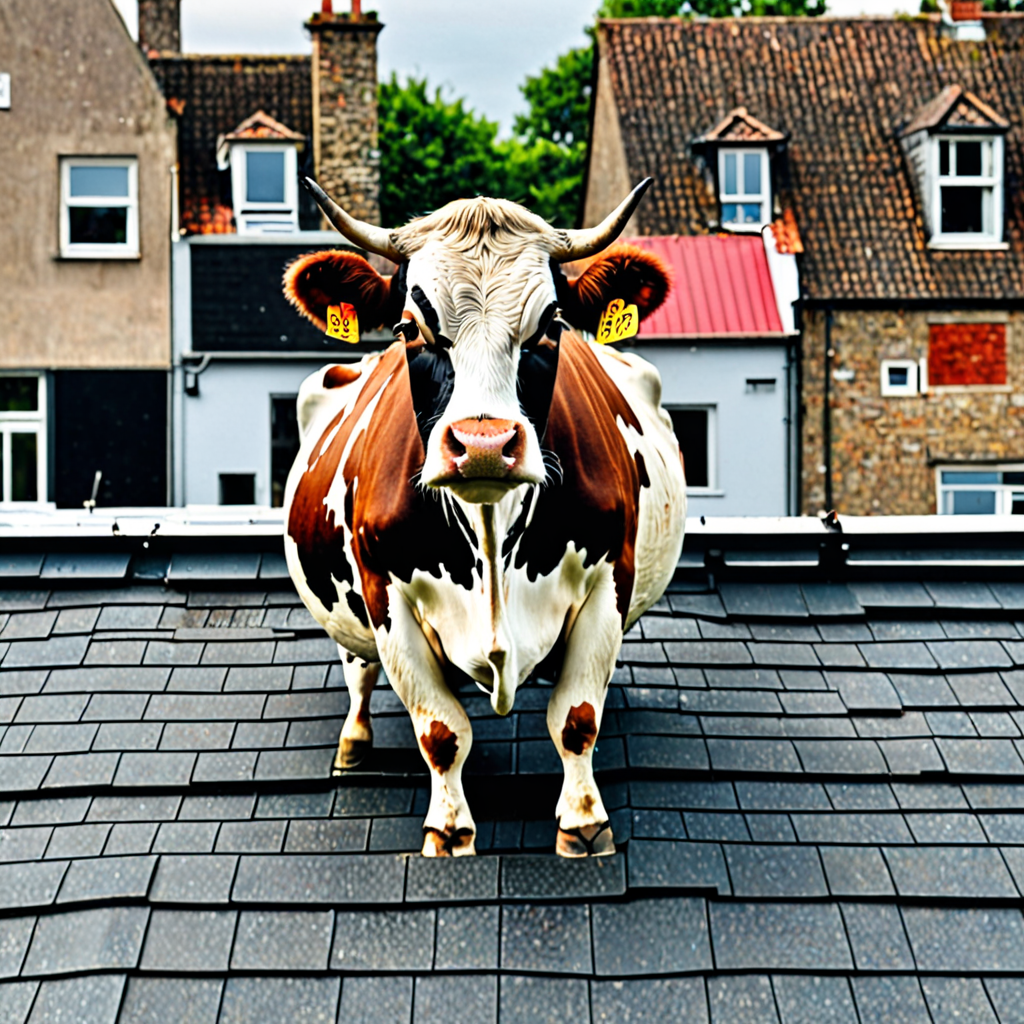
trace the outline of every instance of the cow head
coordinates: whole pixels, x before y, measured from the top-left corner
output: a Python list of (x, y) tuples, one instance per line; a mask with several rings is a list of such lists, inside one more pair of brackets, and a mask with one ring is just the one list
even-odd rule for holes
[[(557, 371), (559, 338), (566, 323), (593, 332), (607, 303), (616, 297), (637, 305), (641, 319), (659, 307), (669, 288), (668, 271), (657, 257), (632, 245), (611, 248), (651, 181), (647, 178), (595, 229), (559, 231), (521, 206), (498, 198), (459, 200), (393, 231), (349, 218), (312, 180), (305, 182), (326, 215), (347, 239), (398, 264), (392, 277), (381, 276), (365, 259), (351, 252), (331, 251), (308, 254), (291, 263), (285, 274), (285, 296), (311, 321), (324, 330), (328, 305), (348, 303), (355, 307), (361, 326), (394, 325), (395, 337), (405, 343), (415, 412), (426, 455), (419, 481), (427, 488), (445, 488), (466, 502), (493, 503), (521, 484), (540, 484), (548, 477), (542, 446)], [(559, 264), (588, 260), (600, 253), (577, 277), (566, 277)]]

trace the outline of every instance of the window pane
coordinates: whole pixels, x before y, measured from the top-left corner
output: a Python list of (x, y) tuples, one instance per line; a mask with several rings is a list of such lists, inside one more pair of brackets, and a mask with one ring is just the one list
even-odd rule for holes
[(946, 471), (942, 471), (942, 482), (947, 485), (960, 484), (976, 485), (989, 484), (999, 484), (1001, 475), (997, 472)]
[(70, 171), (70, 195), (86, 197), (128, 197), (128, 166), (71, 166)]
[(125, 207), (73, 207), (69, 207), (69, 239), (72, 244), (125, 244), (127, 237), (127, 222), (128, 212)]
[(670, 409), (669, 413), (673, 423), (673, 428), (680, 445), (680, 449), (683, 455), (686, 482), (689, 487), (709, 487), (708, 432), (708, 409)]
[(887, 371), (888, 373), (888, 381), (890, 386), (907, 386), (909, 378), (909, 369), (906, 367), (889, 367)]
[(220, 490), (220, 505), (250, 505), (255, 503), (255, 474), (219, 474)]
[(958, 491), (952, 493), (953, 503), (953, 514), (995, 514), (996, 493), (992, 491)]
[(980, 233), (984, 230), (982, 206), (984, 188), (965, 186), (943, 186), (941, 190), (941, 232), (946, 233)]
[(251, 203), (283, 203), (285, 199), (285, 189), (284, 174), (285, 154), (281, 152), (258, 152), (248, 151), (246, 155), (247, 201)]
[(740, 207), (736, 204), (723, 204), (722, 211), (722, 224), (731, 224), (738, 223), (740, 219)]
[(742, 207), (742, 222), (748, 224), (757, 224), (761, 223), (761, 204), (744, 204)]
[(724, 154), (724, 159), (725, 179), (723, 189), (724, 194), (730, 195), (734, 195), (738, 194), (737, 179), (737, 154), (732, 153)]
[(949, 142), (945, 140), (941, 140), (939, 144), (939, 174), (946, 177), (950, 172), (950, 163), (949, 154), (950, 146)]
[(1024, 494), (1013, 494), (1012, 499), (1011, 514), (1016, 515), (1024, 514)]
[(981, 152), (983, 144), (979, 141), (959, 141), (956, 147), (956, 175), (961, 176), (980, 176), (982, 172), (982, 159)]
[(12, 433), (11, 438), (11, 472), (12, 492), (10, 501), (38, 501), (37, 460), (37, 435), (33, 433)]
[(35, 377), (20, 377), (9, 376), (0, 378), (0, 412), (15, 412), (38, 411), (38, 400), (39, 378)]
[(744, 194), (755, 195), (761, 193), (761, 153), (744, 153)]
[(1003, 483), (1009, 485), (1020, 485), (1024, 484), (1024, 472), (1014, 471), (1004, 471), (1002, 475)]
[(273, 396), (271, 402), (271, 507), (279, 507), (283, 505), (284, 492), (288, 474), (299, 450), (300, 444), (296, 410), (296, 396)]

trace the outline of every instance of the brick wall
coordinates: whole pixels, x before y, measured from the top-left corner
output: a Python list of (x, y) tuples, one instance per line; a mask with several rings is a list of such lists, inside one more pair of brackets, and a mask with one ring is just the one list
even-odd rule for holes
[[(1024, 460), (1024, 313), (939, 315), (921, 311), (836, 311), (832, 329), (833, 367), (842, 377), (852, 371), (852, 380), (831, 379), (832, 485), (834, 506), (847, 514), (926, 514), (935, 512), (935, 463), (949, 461)], [(805, 313), (803, 348), (802, 511), (813, 515), (824, 507), (822, 422), (825, 313), (818, 310)], [(930, 379), (930, 393), (909, 397), (881, 397), (880, 366), (882, 359), (929, 359), (932, 340), (936, 338), (939, 373), (975, 380), (986, 375), (990, 382), (959, 386), (960, 390), (934, 390), (938, 383)], [(990, 381), (998, 376), (1001, 337), (1004, 387)], [(983, 358), (975, 359), (980, 344)]]
[(352, 216), (376, 224), (380, 223), (376, 39), (382, 26), (371, 13), (354, 19), (347, 14), (317, 14), (308, 23), (314, 42), (313, 64), (315, 160), (319, 182), (328, 194)]

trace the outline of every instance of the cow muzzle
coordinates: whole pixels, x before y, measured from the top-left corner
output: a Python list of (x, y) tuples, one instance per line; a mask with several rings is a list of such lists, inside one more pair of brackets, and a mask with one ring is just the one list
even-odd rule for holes
[(525, 472), (526, 432), (522, 424), (512, 420), (483, 418), (456, 420), (445, 429), (440, 444), (442, 471), (432, 484), (450, 487), (460, 497), (472, 502), (490, 502), (498, 500), (513, 487), (533, 481), (533, 474)]

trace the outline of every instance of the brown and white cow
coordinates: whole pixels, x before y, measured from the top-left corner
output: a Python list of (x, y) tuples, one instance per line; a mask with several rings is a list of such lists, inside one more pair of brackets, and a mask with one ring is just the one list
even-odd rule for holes
[[(631, 246), (610, 249), (649, 184), (644, 181), (600, 227), (584, 231), (558, 231), (516, 203), (486, 198), (457, 201), (394, 232), (355, 221), (308, 181), (324, 213), (349, 240), (398, 264), (396, 274), (385, 278), (353, 252), (323, 251), (298, 258), (285, 273), (285, 293), (302, 314), (324, 329), (328, 305), (350, 303), (364, 328), (396, 323), (394, 345), (357, 363), (328, 366), (305, 382), (298, 402), (303, 443), (286, 489), (286, 552), (291, 575), (305, 604), (339, 646), (352, 704), (341, 735), (335, 769), (354, 767), (373, 744), (368, 702), (382, 663), (411, 720), (433, 784), (421, 851), (428, 856), (473, 854), (475, 827), (460, 778), (472, 741), (471, 723), (453, 691), (467, 675), (486, 691), (497, 714), (509, 713), (518, 686), (553, 652), (562, 664), (548, 704), (546, 725), (564, 766), (557, 853), (571, 857), (614, 853), (612, 834), (591, 766), (607, 689), (625, 631), (663, 593), (676, 565), (683, 539), (686, 498), (679, 447), (660, 403), (660, 376), (645, 360), (582, 340), (565, 322), (591, 333), (612, 298), (637, 304), (641, 318), (661, 305), (670, 283), (659, 259)], [(567, 279), (559, 265), (600, 254), (578, 277)]]

